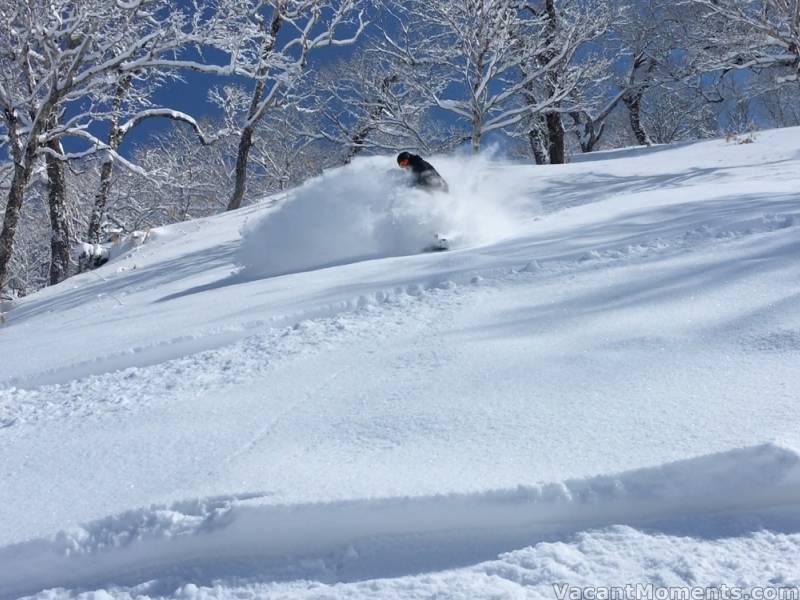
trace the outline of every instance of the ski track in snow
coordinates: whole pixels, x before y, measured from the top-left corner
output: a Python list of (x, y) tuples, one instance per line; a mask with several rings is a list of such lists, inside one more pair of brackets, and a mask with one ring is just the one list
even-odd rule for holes
[[(246, 576), (251, 583), (311, 578), (331, 582), (408, 576), (423, 570), (444, 570), (482, 562), (500, 553), (551, 539), (567, 539), (578, 532), (615, 525), (638, 527), (675, 536), (688, 532), (712, 539), (753, 530), (754, 525), (794, 533), (800, 524), (800, 454), (775, 445), (763, 445), (612, 475), (475, 494), (367, 500), (286, 506), (266, 505), (258, 494), (206, 499), (131, 511), (60, 532), (53, 536), (0, 548), (0, 597), (14, 597), (49, 588), (95, 589), (99, 587), (147, 584), (152, 589), (215, 584), (219, 580), (234, 582)], [(490, 562), (477, 570), (499, 572), (511, 566)]]
[[(256, 379), (274, 367), (276, 363), (335, 344), (345, 333), (351, 337), (373, 337), (376, 322), (388, 327), (387, 334), (404, 329), (410, 320), (420, 320), (415, 311), (434, 311), (440, 314), (448, 310), (450, 303), (467, 293), (468, 287), (440, 277), (437, 281), (414, 282), (386, 291), (382, 290), (318, 310), (327, 316), (298, 320), (289, 326), (280, 328), (257, 322), (244, 324), (235, 331), (219, 332), (211, 339), (221, 339), (223, 346), (142, 367), (134, 367), (99, 374), (61, 384), (45, 385), (32, 389), (12, 387), (0, 390), (0, 429), (46, 419), (98, 417), (120, 411), (141, 409), (155, 401), (166, 402), (177, 395), (210, 391)], [(499, 286), (528, 281), (525, 275), (548, 273), (562, 274), (589, 268), (603, 268), (622, 261), (640, 260), (702, 249), (706, 246), (795, 227), (800, 221), (800, 214), (768, 214), (716, 229), (706, 226), (687, 231), (673, 238), (656, 238), (648, 242), (582, 252), (575, 258), (541, 262), (536, 259), (503, 273), (476, 271), (460, 277), (462, 281), (470, 279), (472, 284), (489, 281)], [(752, 340), (753, 345), (773, 351), (794, 347), (800, 349), (800, 332), (788, 330)], [(228, 337), (242, 337), (254, 329), (266, 331), (226, 345)], [(185, 340), (179, 339), (155, 347), (178, 345)], [(148, 353), (146, 346), (124, 354)], [(399, 315), (397, 320), (386, 318), (387, 310)], [(93, 368), (99, 367), (98, 361), (92, 361)]]
[(54, 385), (45, 385), (31, 390), (14, 387), (0, 391), (0, 427), (10, 427), (16, 424), (31, 424), (41, 420), (76, 418), (100, 418), (122, 411), (142, 410), (154, 402), (167, 403), (180, 395), (206, 393), (255, 380), (275, 368), (277, 364), (333, 346), (345, 336), (354, 341), (374, 339), (376, 322), (380, 324), (385, 336), (431, 319), (431, 313), (439, 315), (460, 299), (460, 294), (446, 294), (455, 285), (444, 281), (426, 290), (416, 283), (390, 293), (379, 293), (369, 299), (363, 296), (355, 300), (349, 311), (327, 317), (300, 320), (290, 327), (278, 328), (260, 326), (267, 331), (228, 345), (143, 367), (134, 367)]

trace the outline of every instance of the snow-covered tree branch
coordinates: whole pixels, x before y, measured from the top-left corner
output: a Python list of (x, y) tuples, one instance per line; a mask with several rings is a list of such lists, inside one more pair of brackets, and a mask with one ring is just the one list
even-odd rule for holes
[(322, 47), (353, 45), (367, 26), (360, 0), (221, 0), (220, 10), (227, 10), (238, 17), (229, 22), (230, 34), (242, 44), (237, 49), (239, 61), (236, 72), (241, 77), (245, 78), (249, 86), (249, 101), (240, 118), (234, 188), (228, 204), (228, 210), (239, 208), (245, 196), (249, 158), (255, 132), (258, 125), (268, 111), (287, 102), (288, 95), (307, 66), (310, 53)]
[(773, 82), (778, 85), (800, 82), (800, 2), (796, 0), (682, 0), (681, 4), (691, 11), (692, 19), (688, 28), (693, 43), (690, 49), (694, 58), (703, 69), (709, 71), (751, 70), (757, 72), (769, 69), (773, 71)]
[(5, 280), (12, 255), (14, 239), (27, 185), (39, 156), (70, 158), (59, 148), (65, 137), (75, 137), (86, 142), (85, 154), (94, 151), (116, 152), (89, 132), (89, 127), (105, 113), (103, 105), (118, 89), (118, 82), (128, 76), (149, 69), (202, 67), (194, 60), (183, 60), (180, 55), (188, 46), (214, 40), (208, 22), (202, 24), (199, 16), (188, 7), (182, 10), (166, 0), (129, 3), (88, 0), (78, 3), (62, 0), (32, 0), (26, 3), (0, 2), (0, 108), (14, 163), (14, 171), (7, 197), (0, 240), (0, 289)]

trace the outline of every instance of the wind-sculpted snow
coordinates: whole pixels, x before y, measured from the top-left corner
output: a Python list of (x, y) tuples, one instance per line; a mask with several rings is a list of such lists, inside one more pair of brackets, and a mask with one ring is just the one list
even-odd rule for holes
[(0, 597), (11, 597), (53, 587), (86, 588), (114, 585), (133, 585), (154, 579), (201, 583), (244, 575), (270, 579), (319, 577), (324, 571), (328, 579), (347, 580), (412, 574), (424, 565), (425, 570), (458, 567), (489, 559), (498, 553), (587, 529), (619, 524), (676, 530), (690, 525), (696, 534), (717, 535), (728, 533), (720, 523), (732, 529), (767, 522), (779, 529), (796, 527), (790, 516), (800, 508), (800, 457), (795, 451), (773, 445), (762, 445), (611, 475), (474, 494), (347, 501), (327, 504), (269, 505), (269, 495), (252, 494), (214, 498), (132, 511), (60, 532), (54, 536), (0, 548)]
[(416, 254), (433, 243), (437, 233), (450, 239), (452, 247), (486, 244), (519, 232), (523, 215), (520, 204), (526, 204), (530, 215), (531, 201), (522, 182), (513, 178), (498, 178), (496, 171), (498, 167), (485, 158), (440, 158), (433, 161), (450, 184), (450, 193), (435, 192), (431, 193), (411, 188), (406, 174), (399, 170), (392, 157), (373, 157), (359, 160), (344, 168), (332, 170), (308, 182), (290, 194), (279, 210), (252, 221), (244, 227), (240, 263), (245, 277), (261, 277), (309, 270), (367, 259)]

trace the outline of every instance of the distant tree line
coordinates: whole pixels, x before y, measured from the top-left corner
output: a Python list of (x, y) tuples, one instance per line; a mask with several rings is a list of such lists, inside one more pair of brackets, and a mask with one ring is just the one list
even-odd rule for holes
[[(113, 236), (232, 209), (295, 184), (327, 167), (348, 163), (360, 154), (413, 150), (424, 153), (451, 151), (461, 145), (476, 153), (492, 139), (503, 138), (517, 158), (536, 164), (561, 164), (575, 154), (599, 149), (696, 139), (755, 128), (800, 125), (800, 0), (196, 0), (179, 4), (169, 0), (0, 0), (0, 296), (22, 296), (91, 266), (90, 258), (79, 259), (74, 249), (105, 243)], [(158, 102), (159, 90), (179, 84), (190, 71), (207, 78), (206, 100), (217, 107), (215, 118), (202, 120)], [(125, 154), (119, 152), (132, 130), (156, 118), (164, 126)]]

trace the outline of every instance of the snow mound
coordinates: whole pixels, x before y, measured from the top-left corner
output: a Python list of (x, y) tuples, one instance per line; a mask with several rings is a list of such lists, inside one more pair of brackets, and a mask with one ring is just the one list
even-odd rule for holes
[(517, 233), (522, 219), (521, 204), (527, 201), (530, 215), (530, 200), (526, 199), (518, 178), (487, 177), (488, 173), (499, 168), (488, 156), (475, 157), (440, 157), (431, 160), (449, 183), (451, 193), (427, 192), (409, 187), (408, 175), (398, 169), (392, 157), (372, 157), (360, 159), (345, 167), (330, 170), (293, 191), (278, 209), (246, 224), (243, 229), (239, 263), (245, 276), (257, 278), (310, 270), (368, 259), (416, 254), (434, 242), (437, 234), (451, 240), (451, 248), (485, 244)]
[(795, 515), (800, 499), (800, 456), (794, 451), (770, 443), (611, 475), (480, 493), (290, 505), (270, 505), (268, 495), (258, 494), (211, 498), (126, 512), (44, 538), (0, 548), (0, 597), (36, 592), (53, 586), (90, 587), (111, 584), (130, 585), (155, 578), (200, 581), (258, 571), (273, 578), (319, 575), (313, 571), (331, 561), (337, 565), (334, 577), (340, 580), (412, 573), (423, 564), (427, 569), (475, 563), (502, 552), (526, 546), (544, 538), (618, 524), (631, 525), (693, 521), (707, 524), (727, 513), (720, 521), (754, 523), (752, 519), (783, 507)]

